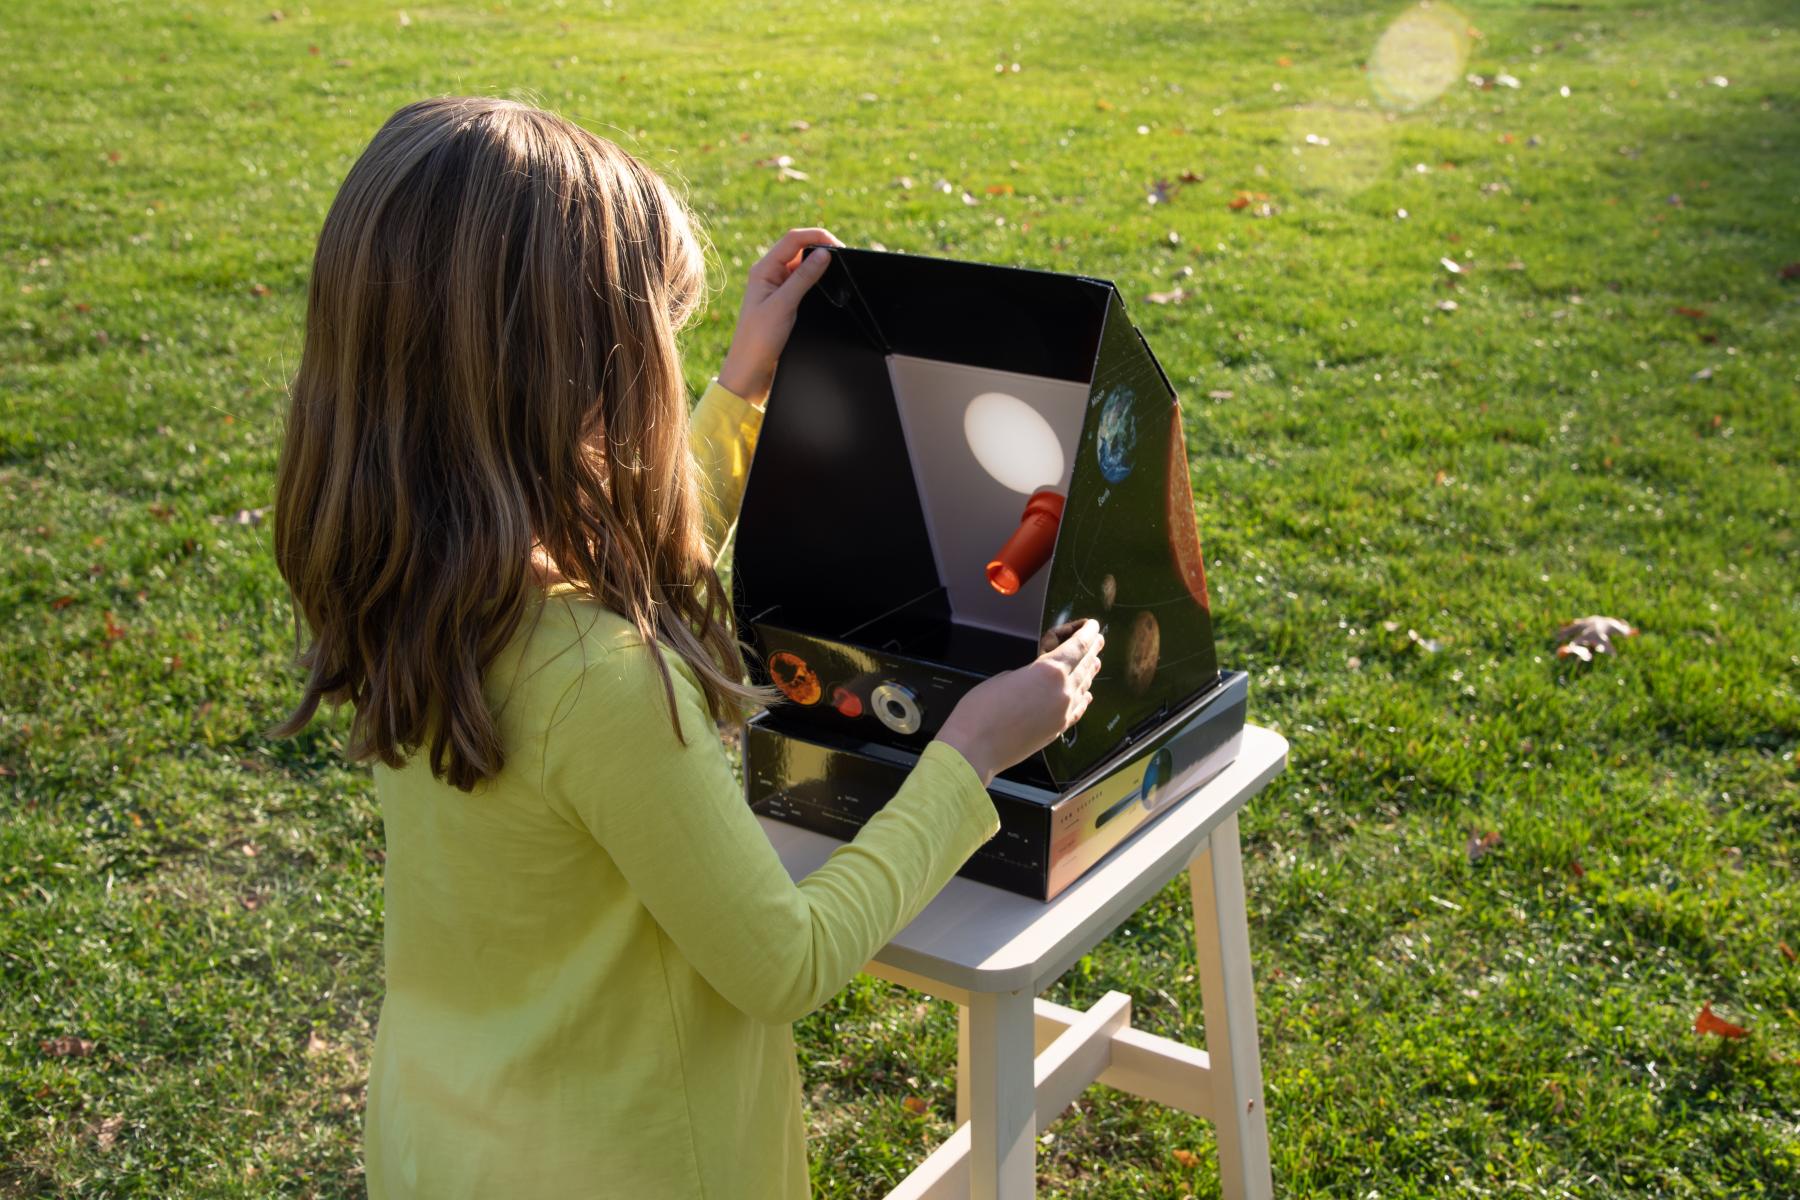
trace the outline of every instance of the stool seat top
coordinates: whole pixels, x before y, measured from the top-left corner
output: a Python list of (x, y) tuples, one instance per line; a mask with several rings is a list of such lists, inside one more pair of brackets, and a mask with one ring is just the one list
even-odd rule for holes
[[(1048, 904), (957, 876), (875, 956), (875, 962), (970, 992), (1041, 992), (1184, 869), (1215, 827), (1245, 804), (1285, 767), (1289, 743), (1280, 734), (1251, 724), (1245, 727), (1240, 755), (1220, 773), (1174, 803)], [(763, 817), (761, 823), (791, 877), (800, 879), (821, 865), (842, 841)]]

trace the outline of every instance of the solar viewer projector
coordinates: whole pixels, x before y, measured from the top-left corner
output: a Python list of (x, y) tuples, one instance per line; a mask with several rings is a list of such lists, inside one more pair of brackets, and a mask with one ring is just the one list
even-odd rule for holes
[(787, 698), (751, 721), (744, 746), (747, 798), (758, 813), (847, 839), (890, 798), (963, 694), (988, 677), (1032, 662), (1044, 632), (1070, 619), (1095, 618), (1107, 637), (1090, 707), (1080, 722), (1046, 749), (998, 776), (990, 787), (1002, 830), (963, 867), (964, 876), (1047, 900), (1237, 754), (1246, 713), (1247, 676), (1218, 668), (1179, 407), (1172, 388), (1110, 283), (1085, 277), (839, 248), (826, 274), (803, 301), (772, 390), (738, 521), (733, 582), (737, 624), (751, 644), (757, 675)]

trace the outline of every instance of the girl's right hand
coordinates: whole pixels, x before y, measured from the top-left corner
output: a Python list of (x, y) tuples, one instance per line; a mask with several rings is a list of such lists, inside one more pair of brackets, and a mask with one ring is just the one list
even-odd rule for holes
[(1062, 625), (1045, 635), (1046, 651), (1028, 666), (993, 676), (964, 695), (936, 736), (962, 754), (986, 784), (1000, 771), (1037, 752), (1081, 719), (1091, 701), (1091, 685), (1100, 668), (1099, 653), (1105, 643), (1097, 623), (1091, 619)]

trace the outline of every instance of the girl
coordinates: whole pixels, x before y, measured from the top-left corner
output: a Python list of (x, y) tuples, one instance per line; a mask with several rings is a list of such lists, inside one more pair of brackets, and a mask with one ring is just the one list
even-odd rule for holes
[(800, 298), (828, 265), (825, 230), (792, 230), (751, 270), (739, 322), (719, 376), (689, 419), (674, 335), (704, 298), (703, 260), (689, 214), (660, 178), (613, 144), (532, 106), (490, 99), (435, 99), (394, 113), (348, 174), (320, 233), (278, 482), (275, 552), (303, 623), (305, 693), (280, 732), (301, 730), (322, 703), (353, 705), (349, 754), (372, 762), (386, 833), (385, 997), (369, 1080), (364, 1152), (372, 1197), (803, 1197), (809, 1188), (791, 1022), (824, 1002), (939, 889), (998, 825), (985, 784), (1067, 728), (1085, 709), (1102, 641), (1089, 621), (1028, 667), (991, 679), (966, 696), (891, 803), (820, 870), (794, 885), (747, 808), (715, 729), (768, 697), (746, 683), (713, 557), (733, 522), (768, 390)]

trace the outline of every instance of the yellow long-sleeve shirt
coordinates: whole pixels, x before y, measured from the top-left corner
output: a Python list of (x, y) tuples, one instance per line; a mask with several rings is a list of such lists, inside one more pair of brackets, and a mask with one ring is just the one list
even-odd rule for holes
[[(825, 865), (797, 885), (789, 879), (741, 795), (692, 673), (668, 650), (685, 746), (676, 741), (651, 651), (622, 617), (567, 590), (552, 592), (484, 681), (509, 751), (503, 772), (467, 794), (434, 780), (424, 760), (374, 771), (386, 829), (385, 996), (372, 1066), (364, 1137), (371, 1198), (799, 1198), (809, 1191), (799, 1084), (790, 1023), (826, 1000), (934, 895), (998, 823), (977, 774), (953, 748), (934, 742), (892, 801)], [(709, 545), (720, 547), (734, 520), (762, 414), (715, 383), (693, 413), (691, 442), (703, 480)]]

